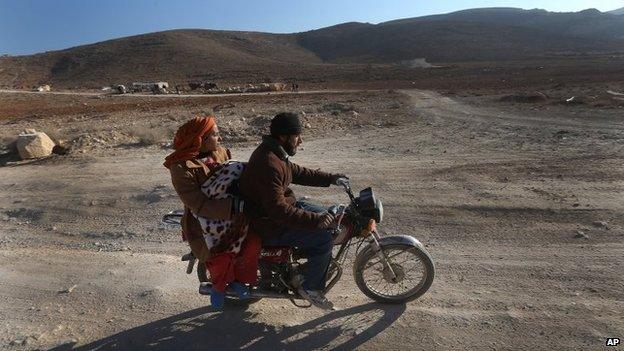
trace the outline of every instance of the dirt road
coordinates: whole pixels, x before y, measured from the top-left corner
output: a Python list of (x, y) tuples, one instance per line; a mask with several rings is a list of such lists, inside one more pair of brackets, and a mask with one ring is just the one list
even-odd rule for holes
[[(187, 251), (176, 231), (158, 224), (160, 214), (180, 206), (161, 163), (168, 151), (153, 147), (115, 150), (114, 154), (81, 155), (0, 169), (0, 287), (0, 343), (2, 349), (107, 350), (182, 350), (219, 349), (280, 350), (346, 349), (379, 350), (527, 350), (591, 350), (604, 348), (606, 338), (624, 336), (624, 280), (621, 273), (624, 231), (624, 162), (624, 127), (618, 115), (591, 116), (591, 111), (535, 110), (499, 106), (483, 100), (451, 99), (430, 91), (405, 91), (414, 107), (400, 123), (357, 128), (327, 138), (307, 140), (294, 162), (314, 168), (347, 172), (355, 188), (373, 187), (384, 202), (386, 216), (381, 232), (413, 235), (425, 243), (437, 264), (437, 277), (430, 291), (417, 301), (398, 306), (374, 304), (358, 291), (349, 270), (329, 296), (341, 310), (329, 313), (313, 309), (298, 309), (286, 301), (262, 300), (246, 309), (233, 307), (222, 313), (211, 312), (206, 298), (198, 295), (195, 277), (185, 275), (179, 256)], [(295, 187), (295, 191), (327, 204), (346, 200), (336, 188), (315, 189)], [(232, 151), (239, 159), (246, 159), (253, 148), (240, 146)]]

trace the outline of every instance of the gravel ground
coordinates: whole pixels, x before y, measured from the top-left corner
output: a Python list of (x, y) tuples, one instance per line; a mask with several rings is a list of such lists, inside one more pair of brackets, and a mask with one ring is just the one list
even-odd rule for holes
[[(42, 118), (17, 117), (1, 120), (0, 135), (7, 145), (22, 128), (43, 130), (71, 146), (69, 154), (31, 162), (18, 162), (9, 155), (0, 156), (0, 304), (0, 348), (8, 350), (106, 350), (293, 349), (432, 350), (603, 349), (607, 338), (624, 336), (622, 258), (624, 230), (623, 125), (620, 109), (586, 105), (534, 104), (504, 104), (492, 97), (445, 96), (427, 90), (348, 92), (342, 94), (213, 98), (186, 104), (160, 105), (147, 99), (138, 106), (91, 112), (65, 110), (67, 96), (46, 103), (58, 112)], [(427, 295), (406, 305), (380, 305), (369, 300), (357, 288), (350, 273), (350, 258), (342, 279), (329, 295), (340, 310), (328, 313), (314, 309), (300, 309), (283, 300), (263, 300), (248, 307), (230, 307), (221, 313), (210, 311), (207, 298), (197, 294), (196, 277), (185, 275), (180, 256), (188, 251), (177, 230), (159, 224), (161, 214), (181, 206), (162, 163), (171, 134), (186, 118), (214, 110), (235, 158), (247, 160), (270, 116), (281, 109), (301, 112), (307, 125), (303, 148), (293, 161), (306, 166), (348, 173), (355, 188), (373, 187), (384, 203), (385, 218), (379, 229), (386, 234), (412, 234), (424, 243), (437, 264), (437, 277)], [(326, 204), (346, 201), (338, 188), (296, 188), (296, 192)], [(16, 98), (5, 92), (0, 98), (11, 102)], [(79, 104), (92, 97), (70, 97)]]

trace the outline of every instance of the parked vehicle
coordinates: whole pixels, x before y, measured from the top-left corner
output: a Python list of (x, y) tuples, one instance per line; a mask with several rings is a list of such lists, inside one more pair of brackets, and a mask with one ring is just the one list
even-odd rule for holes
[(206, 90), (215, 89), (217, 88), (217, 84), (212, 82), (204, 81), (189, 81), (188, 83), (190, 90), (196, 90), (201, 89)]
[(110, 85), (112, 86), (107, 86), (102, 88), (101, 90), (110, 94), (125, 94), (129, 92), (129, 91), (125, 85)]
[(124, 94), (128, 93), (128, 90), (126, 86), (124, 85), (115, 85), (113, 87), (117, 94)]
[(168, 93), (169, 85), (167, 82), (133, 82), (132, 85), (132, 92), (152, 92), (155, 94), (164, 94)]

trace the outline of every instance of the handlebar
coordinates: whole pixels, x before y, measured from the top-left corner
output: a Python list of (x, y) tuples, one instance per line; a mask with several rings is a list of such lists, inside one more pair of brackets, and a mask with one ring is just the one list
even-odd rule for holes
[(350, 186), (349, 179), (347, 178), (338, 178), (336, 181), (336, 185), (341, 186), (345, 188), (345, 190), (349, 188)]
[(343, 187), (345, 191), (348, 195), (352, 203), (353, 202), (355, 201), (355, 198), (351, 190), (349, 178), (338, 178), (336, 181), (336, 185), (341, 186)]

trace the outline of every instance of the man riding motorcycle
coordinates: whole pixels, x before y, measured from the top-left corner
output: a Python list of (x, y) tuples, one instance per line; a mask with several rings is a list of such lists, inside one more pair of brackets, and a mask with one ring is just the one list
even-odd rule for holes
[(250, 222), (250, 229), (261, 236), (263, 246), (290, 246), (298, 248), (307, 255), (308, 261), (303, 283), (298, 293), (315, 306), (325, 309), (332, 309), (333, 305), (323, 294), (327, 270), (331, 260), (332, 240), (330, 228), (335, 220), (334, 216), (320, 206), (297, 201), (293, 192), (289, 187), (290, 183), (309, 186), (326, 187), (336, 183), (339, 178), (347, 178), (342, 174), (333, 174), (306, 168), (290, 162), (289, 157), (295, 155), (298, 147), (302, 142), (301, 136), (302, 128), (298, 115), (293, 113), (280, 113), (271, 120), (270, 135), (263, 137), (263, 141), (252, 154), (239, 180), (239, 192), (245, 200), (245, 212)]

